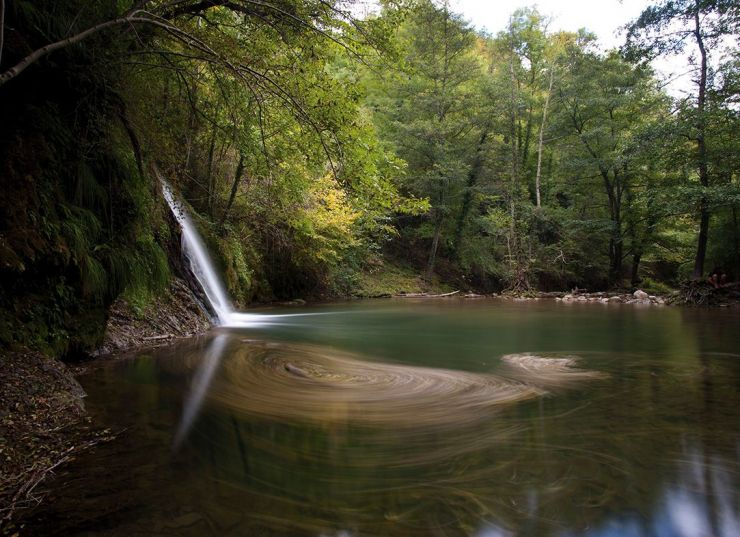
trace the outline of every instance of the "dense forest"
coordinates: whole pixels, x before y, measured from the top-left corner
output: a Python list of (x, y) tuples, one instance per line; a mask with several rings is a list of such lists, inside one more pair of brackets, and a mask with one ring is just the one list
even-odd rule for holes
[[(161, 194), (160, 177), (166, 178), (186, 202), (217, 261), (237, 305), (298, 298), (323, 298), (363, 294), (361, 282), (389, 273), (418, 275), (423, 280), (476, 291), (644, 288), (663, 293), (690, 279), (702, 281), (715, 266), (731, 280), (740, 276), (739, 106), (738, 3), (726, 0), (656, 0), (628, 27), (622, 49), (602, 51), (594, 34), (549, 31), (549, 18), (532, 7), (513, 12), (507, 28), (494, 36), (477, 32), (445, 3), (428, 0), (385, 1), (368, 17), (343, 0), (0, 0), (0, 306), (0, 343), (21, 342), (55, 354), (93, 348), (99, 343), (109, 305), (120, 296), (139, 308), (164, 291), (177, 271), (178, 234)], [(690, 94), (670, 96), (649, 62), (682, 51), (692, 82)]]

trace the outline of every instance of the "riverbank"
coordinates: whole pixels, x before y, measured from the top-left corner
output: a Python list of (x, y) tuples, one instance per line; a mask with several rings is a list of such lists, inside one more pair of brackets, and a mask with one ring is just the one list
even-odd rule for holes
[(108, 431), (94, 431), (86, 414), (83, 399), (85, 394), (69, 367), (58, 360), (27, 349), (0, 354), (0, 483), (0, 535), (13, 535), (18, 529), (15, 525), (19, 512), (36, 506), (43, 501), (44, 494), (40, 486), (44, 480), (52, 476), (55, 470), (81, 452), (108, 436)]
[(489, 297), (520, 301), (551, 299), (568, 303), (585, 303), (622, 304), (644, 306), (652, 305), (657, 306), (669, 305), (711, 307), (740, 307), (740, 283), (730, 283), (717, 288), (704, 281), (686, 281), (678, 288), (673, 290), (663, 285), (653, 285), (659, 288), (660, 292), (650, 287), (643, 289), (622, 289), (590, 292), (576, 288), (569, 291), (543, 291), (533, 290), (514, 292), (509, 291), (486, 293), (465, 285), (458, 287), (453, 283), (443, 280), (436, 276), (430, 281), (425, 280), (417, 269), (387, 261), (381, 261), (359, 274), (355, 286), (347, 298), (433, 298), (452, 297), (472, 299)]
[(450, 292), (456, 290), (449, 284), (441, 281), (436, 277), (429, 281), (425, 280), (419, 272), (413, 268), (401, 264), (378, 260), (357, 275), (353, 288), (349, 294), (351, 298), (386, 298), (414, 294), (423, 294), (436, 295)]
[(517, 301), (553, 300), (561, 302), (572, 303), (632, 304), (641, 305), (664, 305), (672, 303), (672, 297), (667, 297), (651, 295), (639, 289), (633, 293), (615, 292), (598, 292), (590, 293), (583, 291), (575, 290), (568, 292), (545, 292), (531, 291), (523, 293), (512, 293), (506, 292), (502, 293), (482, 294), (474, 292), (463, 292), (457, 290), (443, 293), (415, 292), (405, 292), (385, 295), (391, 298), (449, 298), (478, 299), (492, 298)]

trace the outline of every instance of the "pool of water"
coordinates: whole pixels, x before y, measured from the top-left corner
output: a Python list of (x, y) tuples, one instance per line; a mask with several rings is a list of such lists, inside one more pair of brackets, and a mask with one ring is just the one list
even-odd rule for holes
[(265, 321), (247, 329), (217, 329), (206, 336), (97, 365), (80, 379), (88, 395), (86, 404), (96, 423), (122, 432), (116, 441), (98, 446), (58, 472), (45, 505), (32, 516), (27, 529), (32, 535), (195, 536), (512, 536), (738, 536), (740, 529), (740, 315), (737, 311), (491, 300), (404, 300), (351, 302), (298, 309), (264, 311)]

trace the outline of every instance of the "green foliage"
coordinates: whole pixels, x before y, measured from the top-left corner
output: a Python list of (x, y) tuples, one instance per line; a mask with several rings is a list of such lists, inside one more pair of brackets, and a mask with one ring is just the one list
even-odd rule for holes
[[(697, 226), (708, 240), (707, 261), (740, 274), (738, 251), (738, 52), (710, 62), (706, 86), (692, 99), (670, 100), (642, 59), (691, 44), (697, 9), (708, 46), (737, 33), (737, 8), (732, 2), (656, 2), (631, 26), (626, 50), (601, 53), (592, 34), (549, 33), (547, 19), (534, 9), (516, 10), (506, 30), (495, 36), (478, 34), (446, 4), (427, 0), (382, 3), (380, 13), (357, 21), (341, 2), (287, 0), (278, 10), (258, 2), (185, 2), (144, 3), (139, 21), (111, 26), (43, 56), (0, 86), (0, 175), (6, 196), (0, 199), (0, 339), (5, 345), (20, 341), (55, 352), (93, 347), (100, 336), (108, 305), (121, 295), (140, 310), (165, 289), (171, 273), (180, 271), (175, 234), (150, 168), (156, 164), (181, 193), (217, 259), (234, 302), (348, 294), (359, 287), (362, 295), (414, 283), (408, 271), (383, 265), (384, 256), (400, 260), (432, 282), (437, 276), (485, 289), (512, 289), (620, 286), (630, 276), (655, 288), (688, 275)], [(28, 52), (123, 16), (130, 5), (112, 0), (71, 2), (8, 0), (1, 72), (21, 61)], [(655, 32), (678, 24), (673, 37)]]
[[(168, 257), (154, 238), (154, 230), (162, 221), (162, 215), (156, 212), (147, 181), (137, 173), (128, 137), (124, 134), (119, 117), (122, 111), (115, 89), (120, 71), (104, 61), (116, 52), (109, 41), (92, 39), (88, 45), (59, 52), (52, 62), (46, 62), (1, 90), (0, 105), (5, 124), (0, 142), (4, 191), (14, 193), (0, 200), (0, 215), (3, 231), (2, 268), (2, 343), (20, 342), (53, 353), (72, 353), (93, 348), (100, 340), (105, 323), (105, 307), (121, 293), (157, 293), (169, 279)], [(99, 3), (93, 8), (80, 11), (76, 4), (12, 2), (8, 12), (15, 34), (8, 42), (2, 59), (15, 59), (28, 45), (63, 35), (71, 29), (116, 12), (114, 3)]]
[[(465, 29), (445, 7), (419, 1), (398, 31), (397, 49), (408, 58), (397, 70), (372, 79), (370, 99), (380, 134), (408, 163), (407, 173), (396, 180), (406, 189), (431, 202), (428, 216), (404, 221), (398, 239), (407, 258), (421, 268), (425, 249), (439, 248), (443, 272), (460, 273), (483, 287), (525, 289), (531, 286), (548, 288), (621, 286), (628, 275), (638, 284), (641, 274), (674, 282), (687, 274), (695, 223), (690, 216), (703, 207), (726, 214), (735, 203), (737, 165), (731, 130), (737, 128), (737, 114), (729, 112), (737, 70), (734, 60), (723, 62), (721, 100), (708, 100), (706, 140), (710, 174), (715, 178), (706, 186), (697, 180), (693, 140), (696, 135), (696, 110), (689, 102), (671, 103), (648, 67), (616, 52), (598, 52), (593, 34), (547, 33), (547, 20), (534, 9), (517, 10), (511, 17), (509, 27), (494, 38), (479, 36), (461, 48), (456, 60), (481, 66), (461, 69), (453, 88), (440, 83), (439, 72), (454, 72), (455, 64), (444, 64), (443, 43), (430, 20), (443, 21), (453, 37), (465, 35)], [(725, 34), (734, 32), (736, 9), (719, 1), (702, 7), (711, 17), (704, 24)], [(727, 266), (737, 249), (730, 244), (731, 233), (717, 230), (718, 238), (710, 240), (710, 256)], [(653, 11), (675, 7), (686, 20), (687, 33), (676, 39), (691, 38), (692, 3), (664, 2)], [(652, 22), (641, 19), (633, 28), (632, 40)], [(450, 115), (434, 116), (436, 110), (449, 110)]]

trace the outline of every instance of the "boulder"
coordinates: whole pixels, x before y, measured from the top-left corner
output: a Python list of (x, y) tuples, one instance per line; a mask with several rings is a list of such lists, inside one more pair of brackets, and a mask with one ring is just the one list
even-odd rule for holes
[(633, 294), (633, 298), (640, 300), (648, 299), (649, 295), (645, 292), (641, 290), (637, 289)]

